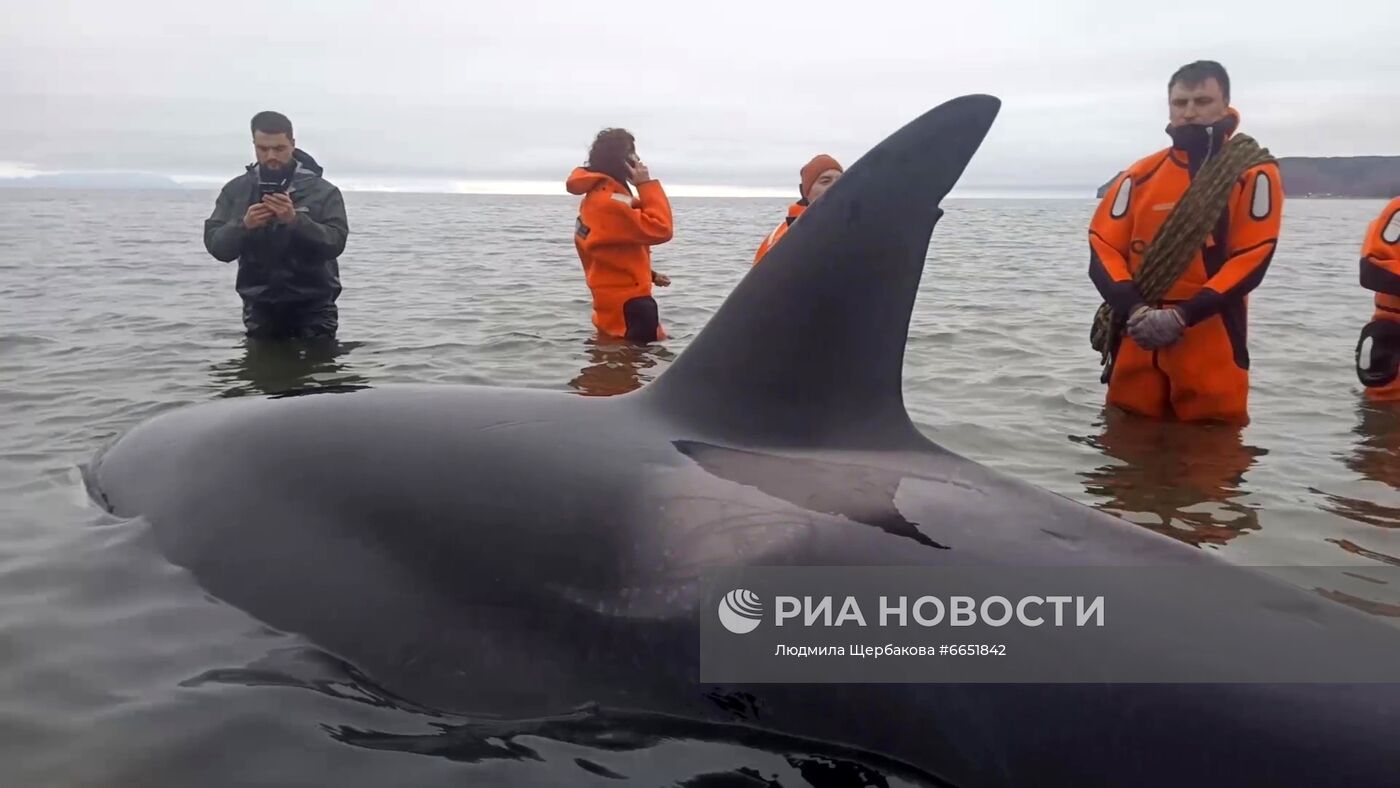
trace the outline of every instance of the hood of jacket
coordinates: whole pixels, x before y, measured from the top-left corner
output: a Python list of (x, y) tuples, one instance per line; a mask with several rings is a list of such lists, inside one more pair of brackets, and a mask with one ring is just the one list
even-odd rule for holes
[(631, 195), (631, 190), (625, 185), (619, 183), (609, 175), (582, 167), (577, 167), (570, 174), (566, 180), (566, 188), (569, 193), (575, 195), (583, 195), (602, 185), (610, 186), (610, 190)]
[(1194, 176), (1205, 161), (1217, 153), (1224, 147), (1224, 143), (1236, 132), (1240, 123), (1240, 113), (1231, 106), (1222, 118), (1210, 124), (1188, 124), (1176, 127), (1169, 126), (1166, 130), (1172, 141), (1172, 150), (1185, 155), (1191, 172)]

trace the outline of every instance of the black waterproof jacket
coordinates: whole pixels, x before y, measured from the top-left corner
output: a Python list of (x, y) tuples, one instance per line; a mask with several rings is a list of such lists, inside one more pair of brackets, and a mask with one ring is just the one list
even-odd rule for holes
[(239, 261), (235, 288), (247, 305), (333, 304), (341, 291), (337, 257), (343, 252), (349, 231), (344, 202), (339, 189), (322, 177), (323, 170), (310, 155), (299, 149), (293, 153), (297, 166), (288, 192), (298, 213), (295, 221), (286, 225), (272, 222), (250, 231), (241, 224), (247, 208), (260, 200), (258, 165), (249, 165), (246, 172), (228, 182), (222, 189), (212, 215), (205, 221), (204, 242), (210, 254), (222, 262)]

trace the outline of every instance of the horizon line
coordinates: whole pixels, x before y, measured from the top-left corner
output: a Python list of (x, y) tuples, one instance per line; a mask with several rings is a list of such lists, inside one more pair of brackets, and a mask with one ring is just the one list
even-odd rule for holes
[[(217, 189), (238, 175), (216, 176), (205, 173), (176, 173), (134, 169), (40, 169), (23, 162), (0, 160), (0, 188), (27, 188), (33, 180), (60, 180), (66, 183), (37, 183), (32, 188), (175, 190), (179, 189), (194, 190)], [(344, 192), (377, 193), (494, 195), (499, 196), (568, 196), (563, 178), (430, 176), (352, 175), (328, 175), (327, 179)], [(669, 179), (663, 175), (658, 178), (669, 196), (771, 199), (797, 199), (794, 186), (788, 185), (701, 182)], [(949, 196), (959, 193), (980, 195), (995, 194), (1058, 194), (1067, 198), (1092, 197), (1100, 184), (1075, 183), (1026, 184), (986, 183), (982, 184), (959, 184)], [(98, 181), (91, 185), (82, 181)]]
[[(88, 190), (191, 191), (216, 190), (230, 179), (204, 175), (170, 174), (131, 170), (75, 170), (39, 171), (26, 168), (0, 167), (0, 189), (20, 188)], [(415, 178), (403, 179), (352, 176), (332, 180), (343, 193), (448, 194), (491, 196), (541, 196), (570, 197), (562, 180), (467, 178)], [(682, 198), (773, 199), (797, 199), (791, 187), (729, 184), (670, 182), (665, 178), (656, 178), (663, 183), (668, 196)], [(1063, 199), (1091, 199), (1097, 187), (1058, 184), (1042, 185), (987, 184), (955, 187), (948, 197), (987, 198), (1018, 196), (1057, 197)], [(126, 178), (145, 183), (75, 185), (44, 183), (30, 185), (25, 182), (55, 177), (69, 179), (119, 180)]]

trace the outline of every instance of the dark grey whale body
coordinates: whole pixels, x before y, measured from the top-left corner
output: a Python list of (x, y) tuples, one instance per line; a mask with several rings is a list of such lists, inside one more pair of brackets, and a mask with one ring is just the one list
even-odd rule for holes
[[(281, 399), (229, 400), (166, 413), (124, 435), (86, 468), (89, 488), (110, 512), (148, 519), (161, 549), (216, 596), (279, 629), (303, 634), (398, 695), (439, 708), (506, 719), (550, 718), (587, 704), (702, 724), (735, 722), (766, 735), (792, 736), (877, 754), (939, 785), (1397, 785), (1400, 767), (1393, 741), (1400, 699), (1395, 685), (757, 685), (714, 687), (699, 683), (696, 578), (711, 568), (734, 565), (1199, 565), (1214, 557), (970, 462), (927, 441), (907, 418), (901, 390), (902, 348), (940, 203), (981, 143), (1001, 105), (994, 97), (968, 96), (943, 104), (897, 132), (855, 164), (741, 283), (688, 349), (648, 387), (614, 398), (475, 387), (400, 387)], [(1202, 612), (1163, 607), (1169, 617), (1143, 625), (1168, 628)]]

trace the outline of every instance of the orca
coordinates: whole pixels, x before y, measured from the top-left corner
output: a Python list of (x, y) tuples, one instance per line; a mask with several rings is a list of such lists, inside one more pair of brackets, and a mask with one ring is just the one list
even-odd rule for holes
[[(351, 664), (396, 698), (493, 722), (470, 731), (569, 727), (584, 707), (589, 719), (665, 719), (667, 731), (734, 725), (767, 742), (821, 742), (812, 752), (862, 752), (928, 784), (966, 786), (1397, 785), (1400, 688), (1393, 684), (705, 684), (699, 680), (696, 578), (728, 566), (1199, 566), (1222, 562), (1215, 556), (960, 457), (923, 436), (903, 406), (902, 365), (912, 310), (942, 203), (991, 129), (1002, 103), (993, 96), (969, 94), (938, 105), (891, 135), (856, 162), (739, 284), (690, 344), (651, 383), (616, 397), (472, 386), (388, 386), (283, 398), (239, 397), (158, 414), (103, 448), (83, 470), (91, 496), (115, 516), (146, 519), (160, 550), (214, 596)], [(1334, 616), (1363, 615), (1300, 590), (1292, 610), (1260, 617), (1261, 640)], [(1201, 611), (1162, 601), (1160, 615), (1139, 625), (1153, 637), (1191, 631)]]

